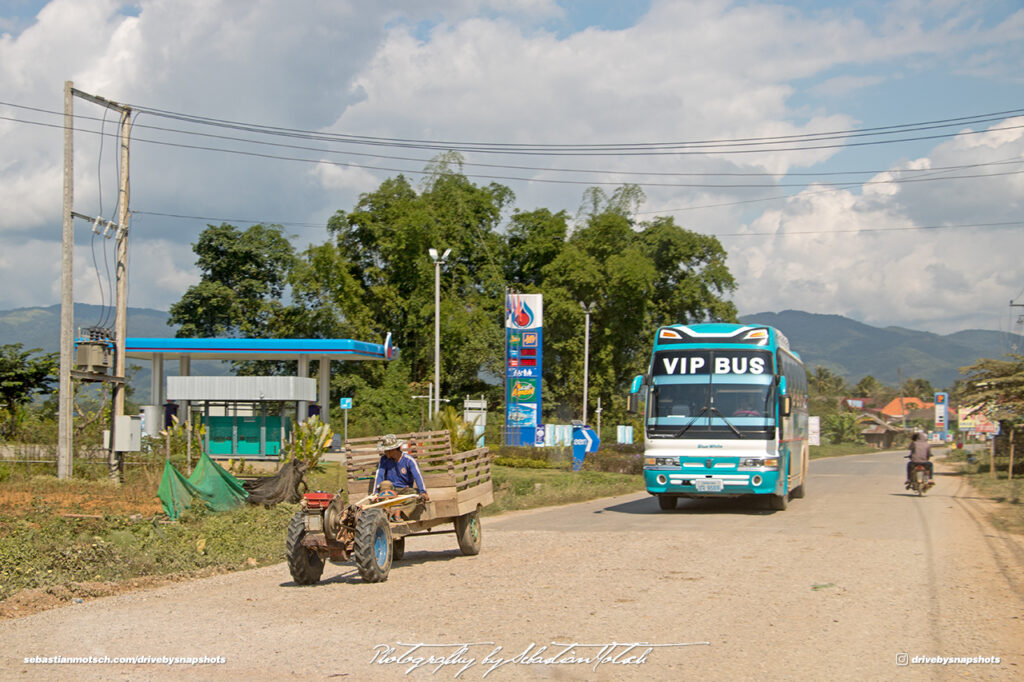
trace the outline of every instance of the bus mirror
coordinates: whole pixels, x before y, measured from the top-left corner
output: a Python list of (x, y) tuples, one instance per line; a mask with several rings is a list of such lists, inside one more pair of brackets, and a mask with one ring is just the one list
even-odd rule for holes
[(783, 396), (787, 395), (787, 382), (786, 377), (782, 375), (778, 375), (777, 378), (779, 390), (779, 395)]
[(646, 379), (645, 375), (636, 375), (633, 380), (631, 386), (631, 394), (634, 395), (638, 394), (641, 390), (642, 387), (646, 385)]
[(780, 412), (781, 416), (786, 417), (791, 416), (791, 396), (785, 395), (780, 398)]
[(639, 408), (640, 397), (639, 393), (631, 393), (627, 398), (627, 412), (631, 414), (635, 414), (638, 412)]

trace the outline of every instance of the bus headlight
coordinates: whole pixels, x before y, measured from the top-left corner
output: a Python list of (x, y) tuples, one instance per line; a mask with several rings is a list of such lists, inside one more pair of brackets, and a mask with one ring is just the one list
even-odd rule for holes
[(740, 468), (761, 468), (776, 469), (778, 468), (779, 460), (776, 456), (771, 458), (743, 458), (740, 462)]
[(644, 466), (655, 467), (679, 467), (679, 457), (646, 457), (644, 461)]

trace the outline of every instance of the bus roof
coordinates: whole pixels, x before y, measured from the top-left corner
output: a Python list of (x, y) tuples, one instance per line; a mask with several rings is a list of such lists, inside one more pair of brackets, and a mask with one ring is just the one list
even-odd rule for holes
[(656, 335), (655, 346), (685, 343), (716, 344), (739, 344), (766, 347), (778, 347), (789, 351), (790, 347), (788, 338), (778, 330), (768, 325), (725, 323), (700, 323), (698, 324), (685, 325), (679, 324), (660, 327)]

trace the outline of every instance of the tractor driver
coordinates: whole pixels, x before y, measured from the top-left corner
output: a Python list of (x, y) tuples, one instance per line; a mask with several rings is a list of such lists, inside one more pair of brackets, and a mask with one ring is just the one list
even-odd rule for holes
[(382, 453), (378, 467), (374, 484), (374, 494), (379, 494), (383, 491), (394, 490), (394, 495), (419, 494), (420, 500), (424, 502), (429, 500), (424, 481), (417, 463), (410, 455), (402, 450), (407, 446), (407, 441), (398, 438), (391, 433), (382, 438), (378, 445), (378, 451)]

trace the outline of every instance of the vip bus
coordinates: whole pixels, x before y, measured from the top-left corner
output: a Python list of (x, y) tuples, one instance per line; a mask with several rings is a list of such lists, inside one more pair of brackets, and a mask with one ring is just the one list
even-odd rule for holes
[(744, 495), (765, 495), (771, 509), (784, 510), (790, 498), (803, 498), (808, 464), (808, 401), (806, 372), (798, 355), (790, 350), (788, 338), (770, 326), (708, 323), (664, 326), (657, 331), (648, 372), (633, 379), (632, 392), (636, 397), (646, 389), (644, 480), (648, 493), (657, 496), (661, 510), (675, 509), (679, 497), (732, 497)]

